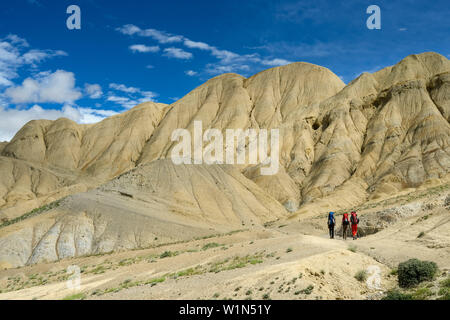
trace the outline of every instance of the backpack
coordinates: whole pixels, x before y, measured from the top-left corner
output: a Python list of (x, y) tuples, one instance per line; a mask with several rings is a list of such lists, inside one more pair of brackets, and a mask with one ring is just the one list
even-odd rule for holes
[(352, 224), (358, 224), (359, 222), (359, 218), (358, 218), (356, 213), (354, 211), (351, 215), (351, 220)]
[(330, 212), (328, 218), (328, 225), (334, 225), (335, 223), (334, 212)]
[(348, 213), (344, 213), (343, 216), (343, 217), (342, 221), (344, 225), (348, 225), (349, 223)]

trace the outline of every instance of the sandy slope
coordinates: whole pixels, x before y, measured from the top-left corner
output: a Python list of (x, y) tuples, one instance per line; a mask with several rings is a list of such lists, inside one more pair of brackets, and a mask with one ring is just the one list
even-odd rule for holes
[[(46, 287), (64, 279), (62, 267), (70, 261), (82, 263), (86, 275), (96, 275), (87, 293), (95, 289), (112, 290), (101, 297), (117, 298), (174, 297), (175, 291), (182, 297), (206, 297), (223, 285), (220, 297), (237, 297), (244, 292), (233, 287), (241, 282), (254, 299), (268, 293), (272, 297), (369, 298), (374, 292), (365, 292), (366, 285), (355, 282), (354, 272), (377, 264), (385, 274), (383, 282), (388, 286), (387, 268), (406, 258), (415, 256), (436, 261), (443, 269), (448, 267), (449, 227), (447, 198), (450, 175), (450, 61), (436, 52), (409, 56), (395, 65), (371, 74), (365, 73), (347, 85), (328, 69), (306, 63), (296, 63), (263, 71), (247, 79), (235, 74), (226, 74), (213, 78), (169, 106), (149, 102), (93, 125), (79, 125), (67, 119), (31, 121), (20, 130), (11, 142), (0, 144), (0, 268), (27, 267), (3, 271), (2, 290), (25, 289), (14, 293), (4, 293), (6, 297), (32, 297), (35, 290), (44, 289), (38, 297), (61, 297), (65, 292), (46, 294), (60, 287)], [(174, 129), (184, 128), (192, 133), (195, 121), (202, 121), (204, 129), (280, 129), (280, 171), (274, 176), (261, 176), (258, 165), (174, 165), (170, 158), (174, 145), (170, 138)], [(353, 254), (342, 241), (326, 239), (325, 213), (356, 207), (362, 218), (361, 233), (365, 237), (358, 241), (358, 249)], [(212, 242), (227, 241), (227, 245), (201, 250), (208, 240), (195, 240), (239, 229), (249, 231), (208, 239)], [(164, 282), (139, 286), (132, 280), (120, 286), (132, 274), (143, 282), (165, 275)], [(172, 257), (142, 257), (138, 253), (161, 254), (161, 248), (180, 251)], [(287, 280), (299, 271), (303, 274), (296, 287)], [(58, 272), (35, 276), (28, 272), (48, 273), (50, 268), (60, 268)], [(310, 284), (314, 285), (313, 293), (301, 293)], [(173, 280), (173, 274), (181, 271), (183, 275)], [(104, 261), (109, 258), (116, 261), (117, 266)], [(261, 285), (262, 290), (248, 288)], [(191, 285), (199, 290), (187, 291)]]
[[(65, 260), (60, 262), (7, 270), (0, 272), (0, 289), (5, 290), (8, 284), (17, 289), (37, 273), (43, 276), (49, 284), (39, 285), (29, 288), (0, 294), (0, 299), (61, 299), (74, 293), (83, 292), (88, 299), (243, 299), (379, 299), (382, 292), (396, 285), (396, 278), (390, 275), (390, 270), (400, 262), (413, 257), (437, 262), (441, 270), (450, 270), (450, 247), (449, 190), (447, 186), (410, 193), (395, 199), (373, 203), (360, 210), (362, 232), (371, 232), (370, 226), (375, 223), (380, 229), (357, 240), (328, 239), (323, 217), (302, 216), (296, 221), (279, 221), (261, 229), (255, 229), (142, 250)], [(65, 268), (70, 265), (78, 265), (83, 269), (81, 290), (74, 291), (65, 288), (65, 282), (57, 279), (65, 274)], [(357, 271), (379, 267), (381, 274), (381, 289), (370, 289), (366, 283), (357, 281), (354, 277)], [(164, 252), (178, 252), (176, 256), (160, 257)], [(304, 292), (311, 284), (314, 288), (310, 294)], [(13, 286), (16, 277), (22, 279)], [(164, 276), (164, 282), (154, 281)], [(424, 236), (417, 238), (422, 231)], [(389, 220), (386, 215), (393, 215)]]

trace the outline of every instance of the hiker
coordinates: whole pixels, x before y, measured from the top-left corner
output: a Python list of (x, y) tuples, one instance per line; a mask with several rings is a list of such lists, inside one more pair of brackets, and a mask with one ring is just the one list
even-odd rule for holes
[(359, 222), (359, 218), (357, 216), (356, 212), (352, 211), (351, 214), (351, 218), (350, 218), (352, 226), (352, 232), (353, 240), (357, 239), (357, 227)]
[(334, 234), (335, 224), (336, 220), (335, 222), (334, 212), (329, 212), (328, 219), (328, 225), (330, 237), (330, 239), (334, 239)]
[(347, 230), (350, 223), (349, 216), (348, 218), (348, 213), (344, 213), (343, 215), (342, 222), (343, 236), (343, 240), (346, 240), (347, 238)]

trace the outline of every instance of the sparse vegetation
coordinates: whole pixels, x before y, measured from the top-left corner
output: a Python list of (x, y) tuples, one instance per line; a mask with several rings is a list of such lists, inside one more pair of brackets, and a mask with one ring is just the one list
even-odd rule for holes
[(0, 224), (0, 228), (4, 227), (20, 222), (24, 220), (40, 214), (46, 212), (55, 208), (59, 207), (64, 198), (59, 200), (58, 200), (35, 209), (23, 215), (13, 219), (9, 220), (8, 219), (2, 220), (3, 224)]
[(349, 246), (348, 249), (350, 251), (355, 253), (357, 251), (357, 247), (352, 245), (353, 246)]
[(449, 275), (446, 279), (440, 282), (440, 286), (445, 288), (449, 288), (450, 290), (450, 277)]
[(209, 243), (203, 246), (202, 249), (204, 251), (209, 249), (219, 247), (224, 245), (218, 243), (212, 242), (213, 243)]
[(169, 257), (172, 257), (178, 255), (178, 252), (166, 251), (164, 251), (160, 256), (161, 259)]
[(450, 300), (450, 289), (448, 288), (441, 288), (438, 293), (438, 295), (441, 296), (437, 299), (442, 300)]
[(84, 300), (86, 297), (87, 296), (83, 293), (79, 293), (71, 295), (70, 295), (63, 298), (63, 300)]
[(450, 276), (446, 276), (448, 277), (444, 280), (440, 282), (440, 288), (438, 292), (439, 298), (441, 300), (450, 300)]
[(413, 299), (416, 300), (425, 300), (429, 297), (433, 295), (432, 291), (428, 288), (424, 287), (425, 288), (420, 288), (415, 291), (412, 295)]
[(417, 259), (411, 259), (406, 261), (399, 264), (398, 269), (398, 282), (401, 287), (406, 288), (413, 287), (424, 281), (429, 281), (433, 279), (438, 269), (436, 263), (428, 261), (421, 261)]
[(309, 285), (308, 287), (299, 291), (299, 293), (308, 295), (311, 294), (314, 288), (314, 286), (313, 285)]
[(249, 264), (258, 264), (263, 262), (262, 258), (263, 254), (261, 252), (260, 254), (252, 255), (254, 256), (248, 255), (243, 257), (235, 256), (234, 258), (230, 258), (217, 262), (213, 264), (210, 264), (209, 272), (213, 272), (216, 273), (227, 270), (231, 270), (239, 268), (243, 268)]
[(413, 300), (413, 296), (411, 294), (403, 293), (397, 289), (392, 289), (391, 291), (390, 289), (382, 299), (383, 300)]
[(363, 282), (367, 280), (368, 275), (366, 270), (360, 270), (355, 274), (354, 278), (361, 282)]
[(196, 267), (194, 268), (190, 268), (185, 270), (179, 271), (181, 272), (176, 273), (176, 277), (183, 277), (195, 275), (203, 273), (200, 267)]
[(156, 284), (164, 282), (167, 279), (164, 277), (157, 277), (159, 278), (155, 278), (145, 281), (144, 284), (147, 285), (156, 285)]

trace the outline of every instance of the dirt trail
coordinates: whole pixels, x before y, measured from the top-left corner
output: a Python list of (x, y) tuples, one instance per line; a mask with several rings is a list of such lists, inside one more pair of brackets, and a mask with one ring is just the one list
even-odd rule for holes
[[(449, 192), (445, 190), (426, 197), (408, 195), (408, 202), (401, 198), (394, 204), (385, 201), (359, 211), (362, 231), (369, 232), (374, 225), (378, 231), (355, 240), (343, 241), (338, 233), (336, 239), (329, 239), (323, 217), (302, 216), (296, 221), (278, 221), (260, 229), (237, 230), (231, 233), (140, 250), (63, 260), (55, 263), (38, 265), (0, 271), (0, 299), (61, 299), (68, 297), (90, 299), (379, 299), (386, 290), (395, 286), (397, 278), (389, 273), (398, 263), (413, 257), (436, 262), (441, 270), (450, 269), (450, 232), (448, 200)], [(66, 287), (67, 276), (66, 269), (69, 265), (78, 265), (81, 270), (81, 287), (74, 291)], [(366, 281), (358, 281), (354, 276), (361, 270), (369, 271), (369, 279), (380, 276), (380, 288), (369, 287)]]

